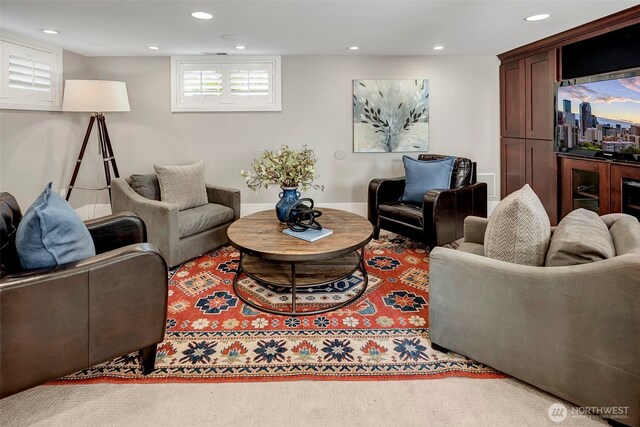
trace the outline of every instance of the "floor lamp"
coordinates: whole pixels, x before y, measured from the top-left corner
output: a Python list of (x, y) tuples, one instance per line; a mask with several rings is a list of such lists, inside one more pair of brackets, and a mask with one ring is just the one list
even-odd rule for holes
[(117, 178), (119, 174), (109, 135), (107, 129), (104, 112), (119, 112), (130, 111), (130, 107), (125, 83), (117, 81), (89, 80), (66, 80), (65, 84), (62, 110), (69, 112), (88, 112), (92, 113), (74, 169), (66, 196), (68, 202), (73, 188), (84, 189), (93, 189), (89, 188), (76, 187), (75, 184), (80, 167), (94, 123), (97, 123), (99, 146), (103, 160), (104, 172), (106, 180), (106, 187), (94, 189), (97, 190), (108, 189), (111, 200), (111, 168), (113, 172), (113, 176)]

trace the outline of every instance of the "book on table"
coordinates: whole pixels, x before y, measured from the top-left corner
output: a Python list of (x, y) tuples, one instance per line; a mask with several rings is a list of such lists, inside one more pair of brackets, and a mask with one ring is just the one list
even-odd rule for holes
[(319, 230), (312, 229), (308, 229), (304, 231), (298, 232), (292, 230), (288, 228), (283, 230), (283, 233), (306, 241), (313, 242), (328, 236), (334, 232), (331, 229), (323, 228)]

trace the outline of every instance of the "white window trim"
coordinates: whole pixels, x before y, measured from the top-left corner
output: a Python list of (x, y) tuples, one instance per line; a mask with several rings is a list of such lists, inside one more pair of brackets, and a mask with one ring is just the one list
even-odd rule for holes
[[(45, 111), (60, 111), (62, 102), (63, 78), (63, 50), (59, 47), (29, 39), (7, 32), (0, 32), (0, 66), (2, 70), (0, 70), (0, 109), (34, 110)], [(50, 101), (40, 101), (9, 98), (4, 92), (5, 80), (9, 76), (4, 74), (4, 42), (18, 45), (52, 54), (53, 58), (51, 77), (51, 86), (52, 92)]]
[[(207, 112), (258, 111), (281, 111), (281, 56), (201, 56), (171, 56), (171, 112)], [(262, 105), (248, 105), (229, 103), (224, 104), (218, 103), (206, 103), (186, 105), (179, 102), (181, 88), (179, 70), (181, 64), (242, 64), (265, 63), (267, 62), (271, 63), (273, 70), (272, 80), (273, 86), (273, 102)]]

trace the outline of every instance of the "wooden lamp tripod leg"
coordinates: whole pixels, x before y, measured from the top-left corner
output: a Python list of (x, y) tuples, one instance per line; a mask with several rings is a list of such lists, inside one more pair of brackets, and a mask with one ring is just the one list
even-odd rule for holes
[(119, 173), (116, 162), (115, 157), (107, 129), (106, 123), (104, 115), (100, 115), (100, 120), (102, 124), (104, 131), (105, 142), (107, 150), (108, 158), (111, 162), (111, 164), (114, 173), (114, 177), (119, 178)]
[(106, 124), (105, 118), (103, 114), (98, 114), (97, 120), (98, 122), (99, 136), (105, 174), (106, 184), (109, 194), (109, 198), (111, 202), (111, 178), (110, 165), (113, 169), (114, 177), (119, 178), (119, 173), (115, 159)]
[(75, 165), (71, 180), (67, 190), (66, 199), (68, 201), (75, 184), (79, 170), (87, 145), (94, 122), (96, 119), (95, 115), (92, 115), (86, 132), (84, 138), (79, 154), (77, 161)]
[(113, 169), (113, 173), (114, 177), (119, 178), (119, 173), (106, 125), (105, 119), (103, 113), (96, 113), (91, 116), (90, 120), (73, 173), (66, 196), (66, 200), (69, 200), (71, 192), (75, 185), (81, 163), (85, 153), (87, 145), (94, 123), (97, 121), (98, 134), (100, 150), (102, 155), (105, 178), (110, 200), (111, 200), (111, 176), (110, 165)]

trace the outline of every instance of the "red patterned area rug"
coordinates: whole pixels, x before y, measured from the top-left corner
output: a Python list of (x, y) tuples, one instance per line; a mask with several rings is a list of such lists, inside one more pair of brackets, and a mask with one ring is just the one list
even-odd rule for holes
[[(101, 382), (212, 382), (277, 381), (298, 379), (321, 380), (357, 380), (424, 379), (457, 376), (477, 378), (502, 378), (506, 376), (484, 365), (451, 352), (446, 354), (433, 350), (430, 345), (428, 327), (428, 252), (425, 247), (401, 238), (383, 238), (368, 244), (365, 255), (369, 281), (366, 292), (354, 303), (328, 313), (296, 317), (267, 314), (251, 308), (238, 299), (233, 290), (232, 284), (239, 254), (233, 247), (226, 246), (185, 263), (169, 272), (169, 298), (165, 341), (158, 346), (155, 372), (147, 376), (141, 375), (139, 357), (134, 353), (74, 374), (53, 383), (58, 384)], [(363, 277), (357, 272), (341, 281), (300, 291), (297, 300), (299, 304), (316, 308), (345, 299), (357, 292), (363, 284)], [(288, 290), (262, 286), (248, 278), (240, 281), (240, 286), (254, 298), (264, 304), (280, 309), (291, 300)]]

